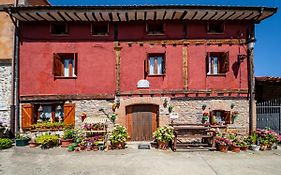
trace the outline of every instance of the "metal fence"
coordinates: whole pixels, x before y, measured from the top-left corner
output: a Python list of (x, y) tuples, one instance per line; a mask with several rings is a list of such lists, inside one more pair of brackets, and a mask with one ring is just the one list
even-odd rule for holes
[(281, 134), (281, 99), (274, 99), (269, 101), (261, 102), (257, 103), (257, 128), (259, 128), (263, 129), (267, 127), (271, 129), (280, 134)]

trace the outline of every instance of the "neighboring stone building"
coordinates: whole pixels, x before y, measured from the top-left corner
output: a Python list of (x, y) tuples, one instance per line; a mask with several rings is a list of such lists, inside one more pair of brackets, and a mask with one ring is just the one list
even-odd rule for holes
[[(0, 11), (0, 121), (4, 124), (9, 126), (10, 124), (10, 115), (11, 95), (11, 91), (12, 67), (13, 49), (14, 27), (14, 26), (11, 21), (8, 14)], [(1, 0), (0, 4), (0, 8), (3, 8), (5, 5), (14, 3), (14, 0)]]
[[(254, 36), (255, 25), (274, 14), (277, 9), (261, 7), (200, 6), (164, 6), (42, 6), (10, 8), (12, 15), (20, 21), (19, 27), (21, 36), (20, 55), (20, 99), (22, 106), (21, 121), (21, 127), (26, 130), (39, 120), (48, 121), (59, 121), (63, 118), (65, 124), (73, 124), (78, 125), (81, 121), (79, 117), (85, 111), (89, 117), (96, 116), (105, 117), (104, 113), (110, 115), (114, 112), (118, 114), (117, 122), (127, 127), (132, 140), (151, 140), (153, 131), (158, 127), (170, 122), (169, 109), (177, 113), (179, 117), (174, 122), (201, 123), (203, 113), (207, 113), (213, 126), (224, 125), (237, 129), (243, 133), (248, 133), (250, 124), (253, 119), (249, 117), (249, 97), (252, 91), (249, 76), (253, 77), (252, 70), (253, 59), (251, 43)], [(236, 112), (240, 113), (238, 118), (233, 124), (231, 120)]]

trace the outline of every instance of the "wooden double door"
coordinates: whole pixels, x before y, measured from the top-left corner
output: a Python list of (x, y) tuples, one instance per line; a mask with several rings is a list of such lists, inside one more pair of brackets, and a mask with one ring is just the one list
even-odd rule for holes
[(142, 104), (144, 105), (134, 105), (126, 107), (127, 125), (128, 131), (130, 138), (131, 141), (151, 141), (153, 140), (152, 133), (155, 131), (159, 124), (158, 118), (159, 112), (159, 107), (160, 106), (156, 105)]

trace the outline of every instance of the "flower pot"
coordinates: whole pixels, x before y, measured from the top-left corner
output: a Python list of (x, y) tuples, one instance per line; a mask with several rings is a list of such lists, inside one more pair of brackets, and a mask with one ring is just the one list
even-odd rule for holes
[(125, 149), (125, 142), (119, 142), (115, 143), (112, 143), (113, 148), (118, 149)]
[(61, 142), (61, 147), (65, 148), (69, 146), (73, 141), (73, 139), (62, 139), (60, 140)]
[(217, 146), (218, 151), (223, 152), (225, 152), (225, 154), (228, 150), (228, 146), (226, 145), (218, 145), (218, 148)]
[(232, 152), (234, 152), (239, 153), (240, 151), (240, 147), (238, 146), (232, 145), (231, 148)]
[(28, 141), (30, 140), (24, 139), (16, 139), (16, 146), (24, 146), (28, 145)]
[(164, 150), (168, 148), (168, 141), (157, 141), (158, 145), (159, 150), (160, 149), (163, 149)]
[(251, 149), (254, 151), (259, 151), (260, 150), (260, 146), (256, 145), (251, 145)]
[(260, 149), (262, 151), (266, 150), (267, 149), (267, 145), (265, 144), (261, 144)]
[(38, 146), (38, 144), (34, 141), (30, 141), (29, 143), (29, 147), (32, 148), (34, 148)]
[(240, 150), (245, 151), (246, 151), (248, 150), (248, 146), (242, 146), (244, 147), (240, 147)]

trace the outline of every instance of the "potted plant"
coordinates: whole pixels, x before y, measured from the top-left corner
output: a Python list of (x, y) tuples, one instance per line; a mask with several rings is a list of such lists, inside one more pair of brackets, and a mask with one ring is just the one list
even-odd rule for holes
[(155, 132), (153, 134), (153, 138), (157, 141), (158, 147), (158, 148), (163, 149), (167, 149), (168, 145), (169, 142), (173, 140), (174, 136), (173, 132), (173, 128), (169, 126), (162, 126), (158, 128), (157, 128)]
[(253, 132), (247, 139), (248, 143), (250, 144), (250, 148), (255, 151), (259, 151), (260, 147), (258, 140), (258, 136), (256, 132)]
[(128, 137), (128, 133), (126, 128), (120, 125), (116, 124), (113, 129), (109, 138), (110, 141), (113, 148), (122, 149), (126, 148), (125, 147), (125, 142), (127, 141)]
[(72, 143), (75, 136), (75, 131), (71, 128), (65, 128), (64, 131), (63, 138), (60, 139), (61, 143), (61, 147), (67, 148), (65, 147), (67, 147)]
[(16, 137), (16, 146), (24, 146), (28, 145), (29, 140), (30, 142), (30, 137), (26, 135), (17, 134)]
[(232, 141), (231, 148), (232, 152), (240, 153), (238, 152), (240, 152), (240, 148), (242, 145), (242, 140), (241, 142), (240, 138), (236, 137), (238, 138), (236, 138)]
[(57, 135), (43, 134), (45, 135), (41, 135), (35, 138), (36, 143), (42, 146), (40, 147), (43, 149), (47, 149), (53, 147), (58, 146), (59, 141), (59, 137)]
[(7, 138), (0, 138), (0, 150), (10, 148), (12, 145), (13, 141), (11, 139)]
[(231, 141), (227, 138), (223, 136), (217, 136), (215, 140), (216, 146), (218, 151), (222, 152), (226, 152), (228, 151), (228, 147), (231, 145)]
[(208, 112), (204, 112), (203, 115), (202, 119), (202, 123), (205, 124), (207, 122), (208, 124), (209, 118), (209, 113)]

